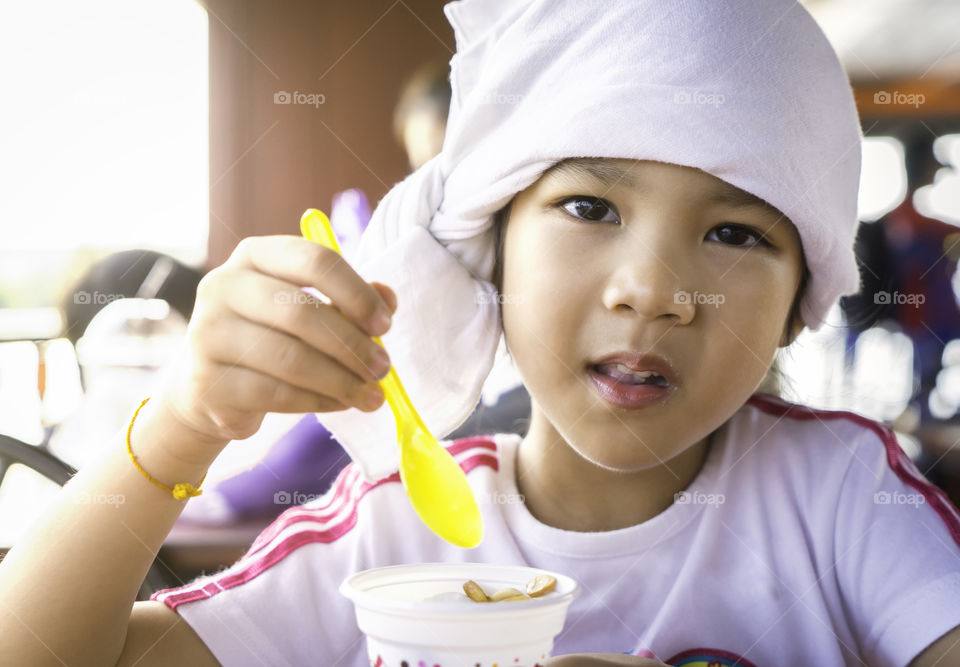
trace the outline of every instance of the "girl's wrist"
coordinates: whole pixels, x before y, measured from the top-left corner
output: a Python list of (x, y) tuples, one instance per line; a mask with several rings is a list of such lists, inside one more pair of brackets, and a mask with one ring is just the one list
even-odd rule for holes
[[(180, 482), (197, 483), (227, 444), (229, 440), (208, 435), (186, 424), (176, 414), (173, 408), (161, 396), (147, 402), (140, 411), (130, 432), (130, 439), (133, 452), (151, 475), (162, 481), (168, 479), (169, 483)], [(149, 467), (148, 462), (153, 462), (154, 468)]]

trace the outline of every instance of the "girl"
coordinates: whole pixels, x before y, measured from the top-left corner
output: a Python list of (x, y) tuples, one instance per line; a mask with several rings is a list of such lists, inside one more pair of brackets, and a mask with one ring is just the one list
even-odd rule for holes
[[(889, 428), (854, 414), (814, 410), (755, 393), (775, 354), (806, 326), (817, 327), (839, 296), (857, 289), (853, 252), (860, 134), (849, 86), (830, 46), (804, 9), (790, 0), (720, 3), (461, 0), (445, 7), (458, 37), (452, 72), (453, 101), (443, 152), (386, 195), (361, 243), (357, 272), (331, 252), (292, 236), (248, 239), (200, 285), (186, 353), (164, 389), (136, 415), (124, 442), (65, 486), (59, 503), (0, 565), (3, 655), (15, 664), (365, 665), (367, 658), (350, 603), (336, 593), (342, 579), (360, 569), (405, 562), (470, 561), (524, 564), (568, 573), (582, 584), (550, 664), (927, 665), (960, 663), (960, 519), (943, 494), (927, 483), (903, 454)], [(266, 411), (318, 412), (355, 458), (326, 497), (282, 514), (233, 567), (134, 604), (135, 592), (164, 537), (207, 468), (230, 440), (253, 434)], [(501, 331), (533, 403), (526, 437), (498, 434), (447, 443), (469, 478), (484, 515), (485, 540), (470, 552), (443, 543), (418, 521), (398, 483), (392, 422), (375, 383), (393, 362), (430, 428), (445, 434), (470, 412), (491, 362)], [(122, 494), (120, 507), (73, 503), (77, 494)], [(303, 284), (320, 289), (332, 304), (301, 298)], [(368, 337), (386, 332), (387, 357)]]

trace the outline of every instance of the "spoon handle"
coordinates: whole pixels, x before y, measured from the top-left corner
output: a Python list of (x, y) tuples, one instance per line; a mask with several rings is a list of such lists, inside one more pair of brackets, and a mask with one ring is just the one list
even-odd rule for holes
[[(393, 412), (398, 425), (404, 423), (416, 423), (422, 430), (427, 431), (407, 394), (393, 366), (391, 366), (387, 376), (380, 381), (380, 385), (384, 391), (385, 398)], [(378, 337), (374, 341), (383, 346)]]
[[(412, 422), (418, 425), (425, 431), (427, 430), (409, 398), (392, 364), (388, 375), (380, 381), (381, 388), (398, 424), (398, 429), (400, 424)], [(324, 213), (316, 209), (308, 209), (301, 218), (301, 231), (303, 236), (309, 240), (316, 242), (341, 254), (337, 241), (328, 218)], [(380, 346), (384, 347), (380, 337), (373, 337), (373, 341)]]

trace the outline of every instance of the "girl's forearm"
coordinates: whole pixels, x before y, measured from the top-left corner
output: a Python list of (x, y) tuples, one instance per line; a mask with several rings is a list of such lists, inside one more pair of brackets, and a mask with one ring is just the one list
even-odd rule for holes
[[(0, 654), (12, 664), (114, 665), (122, 649), (133, 602), (150, 565), (186, 502), (150, 483), (135, 467), (126, 453), (125, 429), (98, 459), (85, 467), (61, 490), (52, 507), (22, 537), (0, 565)], [(165, 485), (186, 482), (197, 485), (226, 442), (203, 441), (166, 414), (164, 404), (149, 402), (140, 413), (131, 435), (132, 449), (145, 470)]]

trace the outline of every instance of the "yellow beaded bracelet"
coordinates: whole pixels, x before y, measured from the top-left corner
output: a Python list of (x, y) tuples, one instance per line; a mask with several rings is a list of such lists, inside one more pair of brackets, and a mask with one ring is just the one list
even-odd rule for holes
[(128, 455), (136, 467), (144, 476), (149, 481), (160, 488), (171, 493), (177, 500), (181, 500), (202, 495), (202, 491), (198, 488), (203, 482), (206, 476), (206, 473), (196, 487), (188, 483), (181, 483), (175, 484), (173, 488), (168, 487), (157, 480), (144, 470), (133, 453), (131, 445), (131, 433), (137, 416), (142, 408), (151, 399), (148, 397), (139, 404), (132, 417), (126, 433), (126, 444)]

